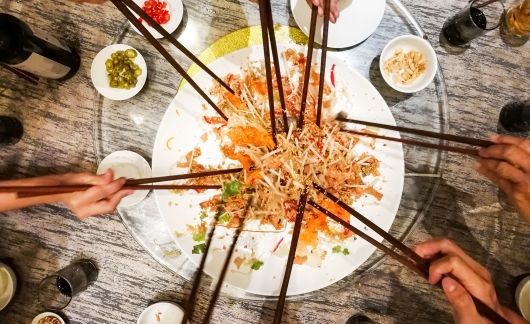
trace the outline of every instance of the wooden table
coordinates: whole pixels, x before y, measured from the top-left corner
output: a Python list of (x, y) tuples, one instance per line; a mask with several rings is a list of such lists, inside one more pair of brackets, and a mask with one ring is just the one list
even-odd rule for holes
[[(0, 257), (11, 259), (19, 275), (20, 289), (13, 303), (0, 314), (0, 323), (28, 323), (43, 308), (37, 303), (36, 286), (43, 277), (65, 266), (75, 258), (86, 257), (96, 260), (101, 270), (98, 281), (85, 292), (75, 298), (65, 312), (71, 323), (134, 323), (142, 310), (152, 301), (167, 300), (182, 302), (189, 292), (191, 283), (168, 271), (151, 258), (133, 239), (116, 216), (92, 218), (82, 223), (60, 206), (39, 206), (2, 214), (0, 226)], [(0, 150), (2, 178), (17, 178), (71, 171), (96, 170), (92, 138), (94, 93), (89, 76), (90, 62), (99, 50), (110, 43), (123, 24), (123, 19), (110, 4), (98, 6), (72, 4), (65, 0), (51, 1), (3, 0), (0, 9), (23, 17), (32, 26), (60, 35), (77, 45), (83, 60), (80, 73), (64, 85), (45, 81), (34, 87), (0, 70), (0, 112), (19, 117), (25, 125), (25, 137), (19, 144)], [(515, 213), (504, 210), (499, 203), (497, 188), (471, 170), (472, 159), (458, 155), (449, 154), (442, 182), (431, 208), (406, 244), (413, 245), (434, 236), (449, 236), (491, 270), (502, 303), (514, 308), (510, 285), (516, 275), (530, 271), (530, 224), (524, 222)], [(506, 44), (496, 30), (474, 41), (472, 47), (460, 55), (450, 54), (438, 43), (439, 31), (446, 18), (462, 6), (462, 2), (455, 0), (435, 0), (420, 5), (410, 0), (404, 0), (404, 4), (412, 11), (435, 46), (447, 82), (452, 133), (464, 135), (474, 134), (481, 135), (496, 131), (500, 107), (514, 99), (528, 98), (530, 86), (530, 43), (517, 47)], [(339, 290), (332, 297), (321, 296), (287, 303), (284, 318), (290, 322), (344, 323), (352, 314), (363, 313), (378, 323), (451, 322), (450, 308), (442, 293), (418, 279), (415, 275), (388, 258), (381, 266), (365, 275), (355, 286)], [(220, 37), (233, 30), (231, 22), (239, 23), (257, 12), (255, 4), (245, 2), (216, 0), (207, 4), (184, 0), (188, 15), (203, 15), (226, 20), (226, 30), (215, 30), (213, 37)], [(244, 301), (221, 297), (212, 321), (240, 323), (271, 322), (275, 303)], [(284, 5), (279, 2), (275, 7), (276, 13), (295, 25)], [(208, 296), (206, 289), (199, 296), (199, 310), (204, 311)], [(200, 36), (208, 31), (197, 31)]]

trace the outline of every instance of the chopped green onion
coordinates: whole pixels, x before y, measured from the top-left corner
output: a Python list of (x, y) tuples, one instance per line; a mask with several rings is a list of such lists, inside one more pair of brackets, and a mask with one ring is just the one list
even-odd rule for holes
[(192, 253), (193, 254), (200, 254), (204, 253), (206, 245), (207, 244), (203, 243), (201, 244), (200, 244), (193, 246)]
[(256, 260), (252, 263), (251, 268), (253, 270), (259, 270), (264, 264), (264, 262), (260, 260)]
[(346, 248), (344, 248), (342, 252), (344, 256), (345, 255), (349, 255), (350, 253), (348, 249)]
[(334, 246), (332, 249), (332, 253), (340, 253), (342, 251), (342, 247), (340, 246)]

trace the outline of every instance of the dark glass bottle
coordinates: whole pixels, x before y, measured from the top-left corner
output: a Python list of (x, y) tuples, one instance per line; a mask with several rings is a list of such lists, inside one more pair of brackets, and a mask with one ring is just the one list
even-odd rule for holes
[(511, 132), (521, 132), (530, 131), (530, 99), (525, 101), (521, 101), (513, 102), (509, 103), (503, 107), (501, 111), (499, 116), (499, 120), (502, 126), (507, 130)]
[(11, 145), (15, 144), (22, 138), (23, 132), (23, 127), (20, 121), (13, 117), (4, 116), (0, 116), (0, 145), (4, 146), (5, 145)]
[(9, 14), (0, 13), (0, 62), (15, 68), (23, 70), (46, 78), (55, 79), (61, 81), (71, 78), (78, 71), (80, 64), (80, 57), (73, 49), (56, 38), (31, 28), (21, 20)]

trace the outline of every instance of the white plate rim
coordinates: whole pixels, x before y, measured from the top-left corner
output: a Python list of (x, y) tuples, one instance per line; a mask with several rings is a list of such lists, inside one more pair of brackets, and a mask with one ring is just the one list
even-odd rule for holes
[[(162, 26), (169, 34), (171, 34), (176, 31), (179, 27), (182, 21), (184, 13), (184, 6), (182, 0), (163, 0), (168, 4), (170, 16), (170, 21)], [(153, 36), (157, 39), (164, 38), (161, 34), (153, 28), (148, 25), (145, 22), (141, 22)], [(141, 7), (146, 0), (132, 0)], [(142, 35), (136, 27), (130, 23), (131, 28), (138, 34)], [(136, 18), (140, 17), (131, 11)], [(176, 16), (176, 19), (173, 18)]]

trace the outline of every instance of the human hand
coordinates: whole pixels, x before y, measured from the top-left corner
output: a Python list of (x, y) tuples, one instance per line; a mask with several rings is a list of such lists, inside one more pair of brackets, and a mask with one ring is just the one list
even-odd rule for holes
[[(445, 238), (440, 238), (427, 241), (416, 246), (415, 250), (417, 254), (427, 259), (431, 259), (435, 256), (442, 255), (442, 257), (433, 260), (430, 265), (428, 282), (435, 285), (441, 281), (443, 290), (447, 298), (453, 309), (453, 313), (454, 319), (457, 324), (471, 323), (476, 324), (489, 323), (485, 318), (481, 317), (476, 308), (473, 301), (472, 296), (477, 298), (501, 315), (511, 323), (527, 323), (525, 320), (514, 312), (500, 305), (497, 298), (493, 282), (490, 274), (487, 269), (469, 256), (458, 246), (453, 242)], [(450, 274), (453, 278), (446, 276)]]
[(488, 178), (498, 186), (507, 196), (510, 201), (524, 218), (530, 221), (530, 139), (505, 135), (491, 135), (490, 140), (496, 144), (480, 150), (479, 153), (481, 159), (476, 162), (475, 169), (481, 174)]
[[(340, 13), (339, 14), (338, 1), (340, 0), (330, 0), (330, 22), (335, 23), (339, 17)], [(326, 0), (307, 0), (307, 1), (310, 6), (314, 5), (318, 7), (318, 15), (321, 17), (325, 16), (324, 15), (324, 1)]]
[(101, 4), (107, 1), (108, 0), (69, 0), (76, 3), (84, 3), (97, 4)]
[(80, 173), (68, 174), (61, 176), (64, 180), (63, 184), (68, 184), (72, 185), (79, 184), (83, 184), (94, 185), (86, 191), (67, 194), (62, 195), (61, 201), (80, 219), (84, 219), (90, 216), (100, 214), (112, 213), (123, 198), (133, 193), (133, 190), (121, 190), (127, 179), (121, 178), (113, 181), (113, 174), (112, 170), (108, 170), (105, 174), (99, 176), (88, 173)]

